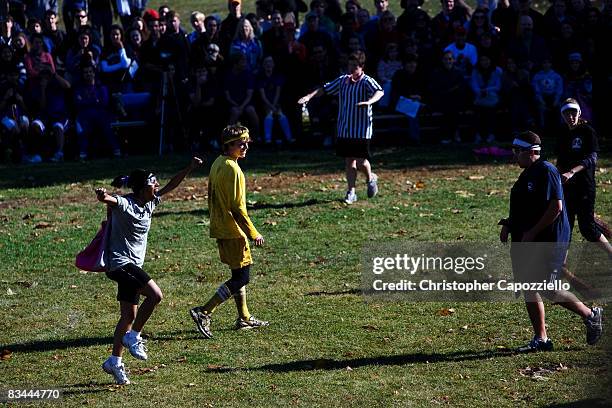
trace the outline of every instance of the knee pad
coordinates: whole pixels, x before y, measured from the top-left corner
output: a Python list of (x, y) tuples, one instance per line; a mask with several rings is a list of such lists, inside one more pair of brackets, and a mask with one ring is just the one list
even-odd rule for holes
[(250, 266), (246, 266), (239, 269), (232, 270), (232, 278), (225, 283), (225, 284), (229, 289), (232, 295), (236, 293), (243, 287), (249, 283), (250, 279)]

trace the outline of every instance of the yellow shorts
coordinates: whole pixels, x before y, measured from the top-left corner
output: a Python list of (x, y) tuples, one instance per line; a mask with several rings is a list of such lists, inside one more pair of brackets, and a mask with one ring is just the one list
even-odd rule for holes
[(221, 263), (222, 262), (229, 265), (230, 269), (238, 269), (248, 265), (252, 264), (252, 259), (248, 241), (244, 238), (238, 238), (236, 239), (218, 239), (217, 241)]

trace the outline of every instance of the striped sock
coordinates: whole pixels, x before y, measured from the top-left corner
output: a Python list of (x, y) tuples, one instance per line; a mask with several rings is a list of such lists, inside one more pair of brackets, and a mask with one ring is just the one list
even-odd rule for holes
[(217, 307), (231, 297), (231, 293), (225, 284), (221, 284), (217, 290), (214, 296), (203, 306), (202, 310), (208, 314), (212, 314)]
[(245, 320), (249, 320), (250, 316), (251, 316), (248, 309), (246, 299), (246, 286), (242, 286), (238, 292), (234, 294), (234, 299), (236, 304), (237, 310), (239, 317)]

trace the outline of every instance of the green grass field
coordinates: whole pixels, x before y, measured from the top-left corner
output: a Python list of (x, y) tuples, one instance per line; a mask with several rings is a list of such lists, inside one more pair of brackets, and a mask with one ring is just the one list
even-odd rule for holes
[[(100, 366), (109, 353), (118, 313), (114, 283), (101, 274), (79, 272), (73, 265), (74, 255), (90, 241), (105, 213), (93, 194), (94, 186), (107, 186), (113, 177), (137, 167), (154, 168), (164, 182), (188, 162), (188, 157), (136, 157), (115, 161), (0, 168), (0, 346), (0, 388), (62, 388), (64, 399), (55, 406), (156, 406), (160, 407), (245, 406), (467, 406), (471, 407), (514, 406), (610, 406), (610, 339), (606, 335), (596, 347), (586, 346), (582, 321), (559, 307), (549, 306), (547, 320), (556, 348), (554, 352), (518, 356), (509, 351), (531, 339), (530, 325), (522, 303), (367, 303), (360, 294), (362, 246), (370, 242), (435, 241), (497, 241), (497, 220), (507, 214), (509, 189), (521, 170), (513, 164), (477, 161), (467, 148), (379, 148), (373, 162), (380, 179), (381, 193), (373, 200), (365, 200), (364, 183), (360, 178), (360, 201), (350, 207), (339, 202), (345, 188), (340, 163), (330, 151), (261, 152), (256, 145), (243, 165), (247, 177), (251, 218), (266, 238), (266, 247), (253, 249), (254, 263), (249, 291), (250, 310), (258, 317), (271, 320), (270, 328), (249, 332), (232, 331), (235, 312), (233, 302), (223, 305), (214, 316), (212, 340), (201, 340), (187, 312), (191, 306), (204, 303), (229, 273), (218, 259), (215, 242), (209, 238), (206, 193), (208, 164), (191, 176), (159, 206), (151, 229), (145, 269), (163, 289), (165, 298), (145, 327), (150, 357), (146, 362), (124, 357), (133, 385), (118, 388)], [(609, 221), (612, 204), (609, 158), (599, 162), (597, 212)]]

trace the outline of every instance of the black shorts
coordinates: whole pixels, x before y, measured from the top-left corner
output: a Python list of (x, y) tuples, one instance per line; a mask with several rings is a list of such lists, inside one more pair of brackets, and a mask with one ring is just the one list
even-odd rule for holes
[(117, 300), (131, 303), (137, 305), (139, 302), (140, 296), (138, 291), (145, 286), (151, 279), (147, 273), (139, 267), (134, 264), (127, 264), (112, 271), (105, 272), (108, 278), (117, 282), (118, 284)]
[(370, 139), (358, 139), (338, 138), (336, 146), (336, 155), (341, 157), (350, 158), (355, 158), (368, 159), (371, 157), (370, 146)]

